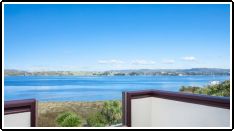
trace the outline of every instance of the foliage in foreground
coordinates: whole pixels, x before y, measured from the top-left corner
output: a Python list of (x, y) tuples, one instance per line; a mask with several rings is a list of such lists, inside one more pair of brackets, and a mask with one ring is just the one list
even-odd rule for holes
[(121, 111), (121, 105), (119, 101), (108, 101), (106, 102), (105, 102), (100, 112), (97, 112), (97, 113), (90, 116), (87, 120), (87, 125), (93, 127), (101, 127), (108, 126), (116, 124), (121, 123), (122, 112)]
[(93, 127), (105, 127), (108, 123), (104, 116), (99, 112), (95, 114), (92, 114), (87, 120), (87, 125)]
[(61, 114), (56, 118), (56, 122), (59, 126), (64, 127), (74, 127), (81, 126), (81, 119), (77, 114), (70, 112), (65, 112)]
[(219, 84), (214, 85), (210, 85), (203, 87), (195, 87), (191, 86), (185, 87), (187, 86), (183, 86), (180, 88), (180, 92), (188, 92), (198, 94), (202, 94), (214, 96), (220, 96), (229, 97), (230, 95), (230, 80), (227, 80)]

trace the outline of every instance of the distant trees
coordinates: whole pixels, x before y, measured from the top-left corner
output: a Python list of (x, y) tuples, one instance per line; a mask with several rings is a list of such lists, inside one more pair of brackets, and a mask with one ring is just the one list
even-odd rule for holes
[(111, 72), (106, 71), (102, 73), (99, 75), (106, 76), (107, 76), (111, 74)]
[(114, 76), (125, 76), (127, 74), (123, 73), (115, 73)]
[(227, 80), (219, 84), (213, 85), (209, 85), (205, 87), (195, 87), (189, 86), (187, 87), (183, 86), (180, 88), (180, 92), (188, 92), (198, 94), (204, 94), (214, 96), (222, 96), (229, 97), (230, 95), (230, 80)]
[(127, 75), (134, 76), (140, 75), (140, 73), (138, 72), (131, 72)]

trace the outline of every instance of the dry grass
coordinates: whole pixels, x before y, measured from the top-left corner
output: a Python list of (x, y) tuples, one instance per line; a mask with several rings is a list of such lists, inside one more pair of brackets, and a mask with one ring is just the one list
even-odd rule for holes
[(72, 112), (76, 113), (80, 116), (81, 116), (83, 121), (82, 124), (84, 126), (86, 125), (86, 121), (87, 117), (93, 113), (95, 113), (100, 110), (104, 102), (105, 101), (101, 101), (99, 102), (38, 102), (38, 109), (37, 126), (40, 127), (55, 127), (57, 126), (55, 122), (56, 117), (60, 114), (60, 113), (69, 111)]

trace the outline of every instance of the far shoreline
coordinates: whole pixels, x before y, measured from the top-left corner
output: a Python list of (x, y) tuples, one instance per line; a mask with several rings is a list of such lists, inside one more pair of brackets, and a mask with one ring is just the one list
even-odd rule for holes
[(162, 76), (187, 76), (206, 75), (230, 75), (230, 69), (214, 68), (192, 68), (190, 69), (135, 69), (117, 70), (97, 71), (28, 71), (12, 69), (4, 69), (4, 76), (82, 76), (80, 77), (89, 76)]

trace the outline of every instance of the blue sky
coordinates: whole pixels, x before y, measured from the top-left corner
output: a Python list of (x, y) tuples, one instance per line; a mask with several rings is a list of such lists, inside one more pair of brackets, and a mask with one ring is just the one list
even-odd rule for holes
[(4, 5), (4, 63), (5, 69), (38, 70), (73, 70), (90, 71), (101, 70), (124, 69), (168, 69), (197, 68), (201, 67), (214, 68), (229, 68), (230, 62), (230, 5), (161, 5), (157, 4), (153, 5), (71, 5), (11, 5)]

